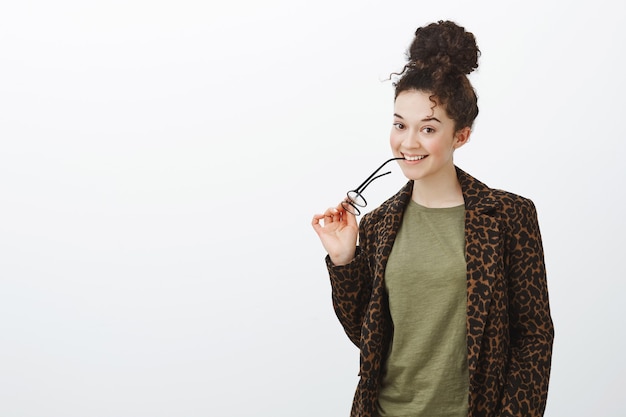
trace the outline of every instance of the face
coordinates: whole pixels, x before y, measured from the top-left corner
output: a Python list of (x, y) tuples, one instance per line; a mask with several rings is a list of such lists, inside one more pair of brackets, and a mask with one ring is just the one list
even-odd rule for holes
[(449, 118), (444, 108), (438, 105), (433, 108), (433, 103), (429, 98), (431, 94), (420, 91), (411, 90), (402, 92), (395, 99), (393, 125), (390, 137), (391, 148), (394, 156), (407, 158), (398, 162), (406, 177), (413, 180), (436, 179), (451, 175), (456, 176), (453, 161), (453, 154), (455, 150), (466, 143), (469, 138), (470, 128), (466, 127), (456, 132), (454, 119)]

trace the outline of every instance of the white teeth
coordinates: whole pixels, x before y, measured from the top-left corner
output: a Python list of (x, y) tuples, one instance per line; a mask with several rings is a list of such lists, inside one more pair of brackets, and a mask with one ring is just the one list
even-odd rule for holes
[(420, 160), (426, 157), (423, 155), (419, 156), (405, 156), (405, 159), (409, 161), (415, 161)]

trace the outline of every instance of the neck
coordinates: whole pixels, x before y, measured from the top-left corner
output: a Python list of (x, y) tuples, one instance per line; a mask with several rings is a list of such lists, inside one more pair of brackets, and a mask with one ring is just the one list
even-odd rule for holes
[(451, 169), (441, 173), (435, 177), (428, 177), (415, 180), (413, 186), (412, 199), (417, 203), (423, 206), (433, 208), (441, 208), (458, 206), (464, 203), (461, 187), (457, 177), (455, 168), (452, 165)]

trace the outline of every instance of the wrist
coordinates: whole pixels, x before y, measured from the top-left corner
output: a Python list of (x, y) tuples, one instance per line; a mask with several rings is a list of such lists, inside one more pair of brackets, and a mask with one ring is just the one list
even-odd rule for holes
[(329, 254), (329, 257), (333, 265), (338, 266), (342, 266), (346, 265), (350, 263), (354, 260), (355, 254), (354, 250), (353, 252), (343, 255), (336, 255), (338, 254), (333, 255)]

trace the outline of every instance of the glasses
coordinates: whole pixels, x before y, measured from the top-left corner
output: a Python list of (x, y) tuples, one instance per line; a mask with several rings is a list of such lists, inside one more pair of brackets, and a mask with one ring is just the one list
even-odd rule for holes
[(397, 160), (404, 159), (406, 158), (401, 157), (399, 158), (392, 158), (386, 161), (361, 184), (355, 189), (348, 192), (347, 197), (342, 203), (343, 208), (350, 213), (356, 216), (361, 214), (359, 207), (362, 208), (366, 207), (367, 203), (362, 193), (369, 184), (378, 178), (391, 173), (391, 171), (376, 175), (385, 165), (392, 161)]

